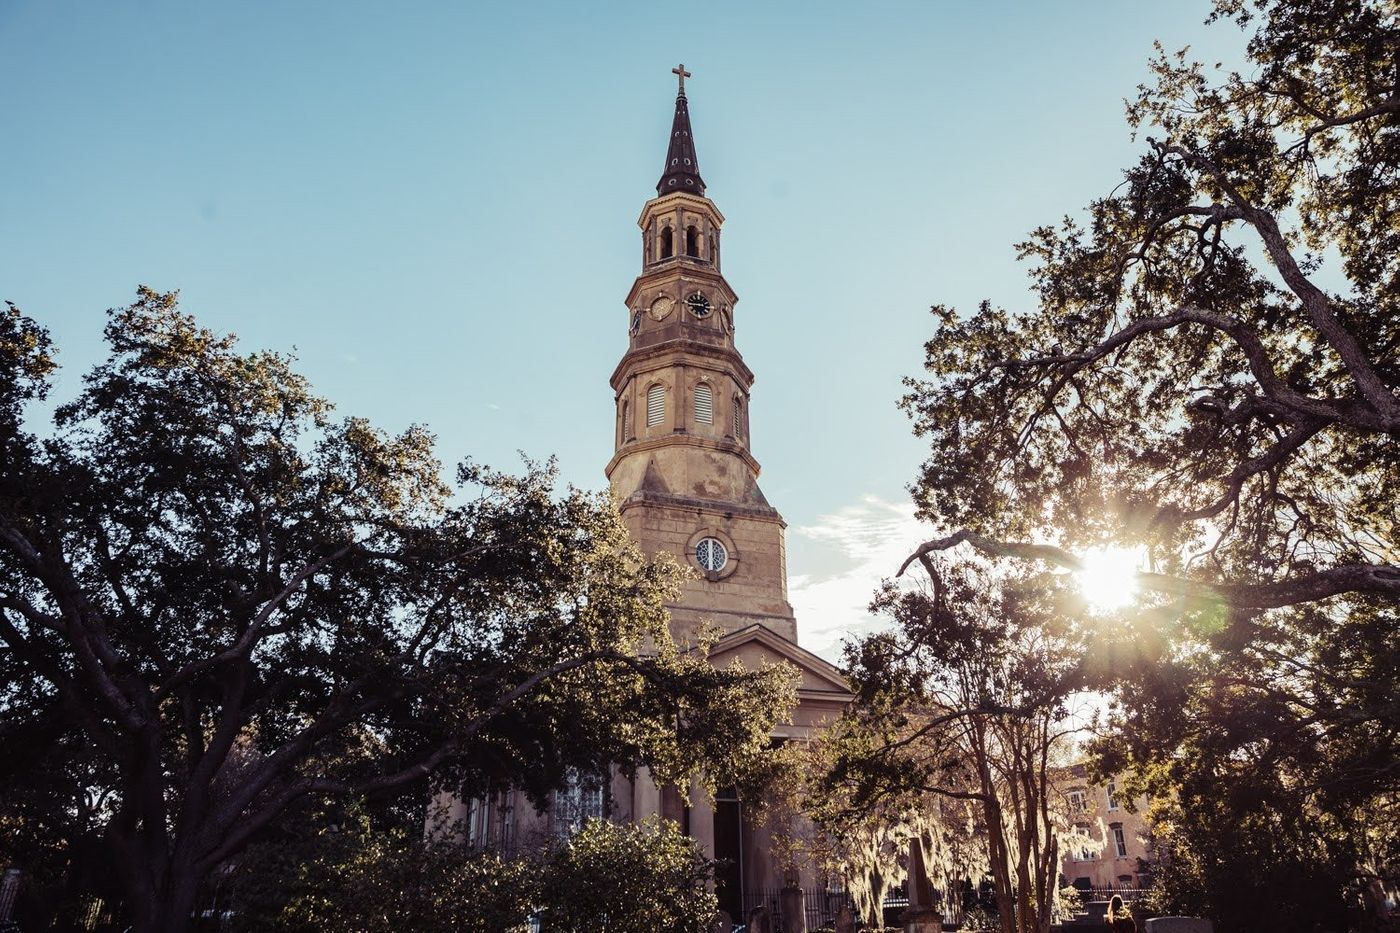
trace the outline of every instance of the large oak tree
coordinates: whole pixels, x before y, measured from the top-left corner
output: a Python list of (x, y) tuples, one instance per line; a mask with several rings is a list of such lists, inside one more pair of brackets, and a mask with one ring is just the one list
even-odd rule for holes
[(1145, 553), (1140, 606), (1104, 627), (1094, 650), (1113, 657), (1121, 682), (1113, 731), (1096, 748), (1104, 771), (1134, 766), (1161, 803), (1157, 822), (1169, 908), (1206, 911), (1226, 930), (1348, 928), (1399, 883), (1400, 711), (1396, 708), (1400, 580), (1400, 8), (1379, 0), (1217, 0), (1212, 19), (1250, 29), (1246, 69), (1233, 73), (1158, 49), (1151, 81), (1128, 104), (1129, 121), (1145, 137), (1141, 156), (1109, 195), (1090, 204), (1084, 218), (1036, 230), (1019, 249), (1031, 265), (1037, 305), (1014, 314), (986, 305), (966, 314), (936, 306), (937, 333), (927, 345), (926, 379), (912, 382), (904, 404), (932, 451), (914, 487), (921, 514), (942, 527), (904, 565), (968, 544), (985, 554), (1077, 569), (1092, 549), (1122, 545)]
[(551, 469), (533, 465), (516, 477), (465, 464), (453, 486), (443, 482), (427, 430), (415, 427), (393, 437), (356, 418), (337, 419), (280, 354), (239, 352), (233, 339), (201, 328), (177, 308), (175, 296), (142, 289), (137, 301), (108, 315), (110, 354), (40, 435), (25, 428), (46, 393), (55, 358), (44, 328), (13, 310), (0, 316), (0, 786), (8, 854), (35, 860), (45, 850), (92, 851), (119, 888), (136, 930), (186, 929), (202, 879), (309, 796), (428, 793), (427, 775), (465, 789), (508, 782), (542, 796), (571, 767), (649, 764), (663, 779), (682, 780), (702, 766), (716, 780), (734, 780), (765, 753), (770, 727), (792, 700), (783, 672), (719, 670), (670, 640), (664, 604), (675, 580), (675, 566), (641, 561), (606, 496), (555, 490)]
[(932, 448), (915, 490), (923, 514), (953, 532), (920, 547), (925, 554), (966, 542), (992, 554), (1015, 554), (1077, 566), (1076, 546), (1110, 543), (1147, 545), (1158, 571), (1140, 575), (1145, 588), (1251, 608), (1286, 606), (1346, 593), (1400, 596), (1395, 527), (1400, 490), (1400, 152), (1400, 22), (1393, 4), (1355, 0), (1219, 0), (1216, 15), (1260, 25), (1248, 48), (1253, 73), (1217, 75), (1182, 53), (1155, 59), (1156, 82), (1129, 104), (1130, 121), (1148, 134), (1144, 153), (1112, 194), (1089, 205), (1087, 219), (1038, 229), (1020, 250), (1032, 262), (1038, 306), (1014, 315), (986, 305), (967, 315), (937, 306), (938, 332), (927, 346), (928, 380), (913, 383), (904, 404)]

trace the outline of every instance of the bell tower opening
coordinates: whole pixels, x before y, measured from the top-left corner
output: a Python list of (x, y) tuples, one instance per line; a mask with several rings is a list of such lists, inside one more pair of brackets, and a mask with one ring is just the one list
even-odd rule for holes
[(700, 242), (699, 230), (693, 225), (689, 225), (686, 230), (686, 234), (685, 247), (687, 256), (692, 257), (699, 258)]
[(671, 227), (667, 226), (661, 230), (660, 245), (660, 258), (664, 259), (672, 257), (673, 253), (673, 232)]

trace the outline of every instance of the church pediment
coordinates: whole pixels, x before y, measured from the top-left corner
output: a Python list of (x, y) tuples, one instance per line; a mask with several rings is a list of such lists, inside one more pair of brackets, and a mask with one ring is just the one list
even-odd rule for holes
[(755, 624), (729, 634), (716, 643), (710, 653), (709, 660), (718, 667), (725, 667), (737, 659), (747, 668), (756, 669), (765, 663), (784, 661), (794, 666), (800, 673), (799, 693), (805, 695), (825, 695), (845, 703), (852, 698), (850, 688), (837, 668), (811, 652), (782, 637), (761, 624)]

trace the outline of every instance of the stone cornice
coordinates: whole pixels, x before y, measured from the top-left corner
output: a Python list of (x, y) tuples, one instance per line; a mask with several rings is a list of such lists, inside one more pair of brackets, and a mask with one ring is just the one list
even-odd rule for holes
[[(610, 379), (610, 383), (615, 393), (620, 392), (630, 374), (636, 370), (664, 368), (667, 358), (685, 356), (683, 362), (689, 365), (697, 365), (722, 373), (737, 374), (746, 392), (751, 388), (755, 375), (744, 362), (736, 348), (708, 344), (682, 335), (653, 345), (629, 350), (618, 363)], [(647, 367), (652, 361), (661, 361), (660, 365)], [(711, 362), (715, 365), (705, 366), (705, 362)]]
[(737, 503), (704, 499), (668, 493), (638, 491), (619, 502), (619, 512), (623, 514), (634, 508), (643, 506), (654, 507), (666, 507), (732, 517), (737, 516), (757, 521), (768, 522), (786, 529), (786, 523), (778, 512), (770, 506), (763, 507), (742, 505)]
[(621, 460), (628, 456), (662, 448), (673, 448), (679, 446), (687, 446), (727, 453), (741, 459), (752, 472), (755, 478), (760, 474), (761, 468), (759, 463), (745, 447), (730, 439), (705, 437), (681, 432), (637, 440), (630, 440), (618, 449), (605, 468), (605, 475), (610, 479), (614, 469)]
[(653, 288), (664, 291), (664, 286), (672, 282), (686, 283), (672, 297), (679, 301), (684, 297), (683, 293), (693, 287), (703, 285), (719, 289), (732, 307), (738, 304), (739, 298), (725, 278), (709, 261), (683, 256), (672, 257), (651, 262), (635, 280), (624, 300), (630, 314), (634, 312), (638, 294)]
[(644, 229), (651, 214), (666, 211), (677, 205), (692, 207), (696, 210), (711, 213), (721, 226), (724, 221), (724, 216), (712, 200), (704, 196), (678, 191), (669, 193), (648, 200), (644, 205), (638, 220), (638, 227)]

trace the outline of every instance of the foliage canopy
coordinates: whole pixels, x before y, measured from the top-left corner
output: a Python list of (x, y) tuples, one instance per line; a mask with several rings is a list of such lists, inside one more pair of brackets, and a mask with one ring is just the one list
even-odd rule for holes
[(87, 375), (81, 395), (56, 409), (52, 431), (42, 438), (25, 431), (26, 404), (45, 397), (54, 356), (45, 330), (14, 310), (0, 317), (0, 605), (0, 818), (8, 828), (2, 853), (37, 868), (88, 846), (119, 885), (137, 930), (184, 929), (201, 880), (306, 797), (428, 794), (427, 778), (468, 793), (488, 784), (520, 786), (539, 800), (573, 767), (649, 765), (665, 781), (700, 773), (736, 783), (765, 757), (770, 727), (793, 700), (784, 671), (716, 670), (701, 651), (672, 644), (664, 604), (677, 580), (675, 564), (642, 561), (606, 496), (571, 489), (556, 495), (552, 466), (532, 464), (518, 477), (464, 463), (449, 487), (421, 426), (391, 436), (356, 418), (337, 419), (283, 355), (239, 352), (233, 338), (206, 331), (177, 308), (176, 296), (142, 288), (134, 304), (108, 313), (109, 358)]
[[(1313, 929), (1355, 924), (1362, 902), (1374, 907), (1397, 879), (1397, 628), (1400, 557), (1400, 8), (1381, 0), (1217, 0), (1212, 18), (1250, 31), (1247, 71), (1231, 73), (1158, 48), (1149, 82), (1128, 103), (1128, 122), (1145, 136), (1142, 155), (1113, 192), (1089, 205), (1086, 216), (1037, 229), (1019, 249), (1032, 268), (1037, 306), (1015, 315), (986, 304), (968, 314), (936, 306), (937, 334), (927, 343), (926, 379), (911, 382), (903, 404), (932, 451), (913, 489), (921, 512), (945, 531), (910, 555), (934, 575), (930, 556), (966, 543), (995, 558), (1016, 557), (1079, 570), (1086, 550), (1114, 545), (1143, 551), (1148, 567), (1136, 576), (1145, 597), (1099, 640), (1121, 674), (1114, 728), (1096, 747), (1103, 773), (1134, 767), (1155, 796), (1166, 899), (1177, 909), (1207, 912), (1226, 929)], [(1239, 899), (1242, 884), (1261, 896)]]

